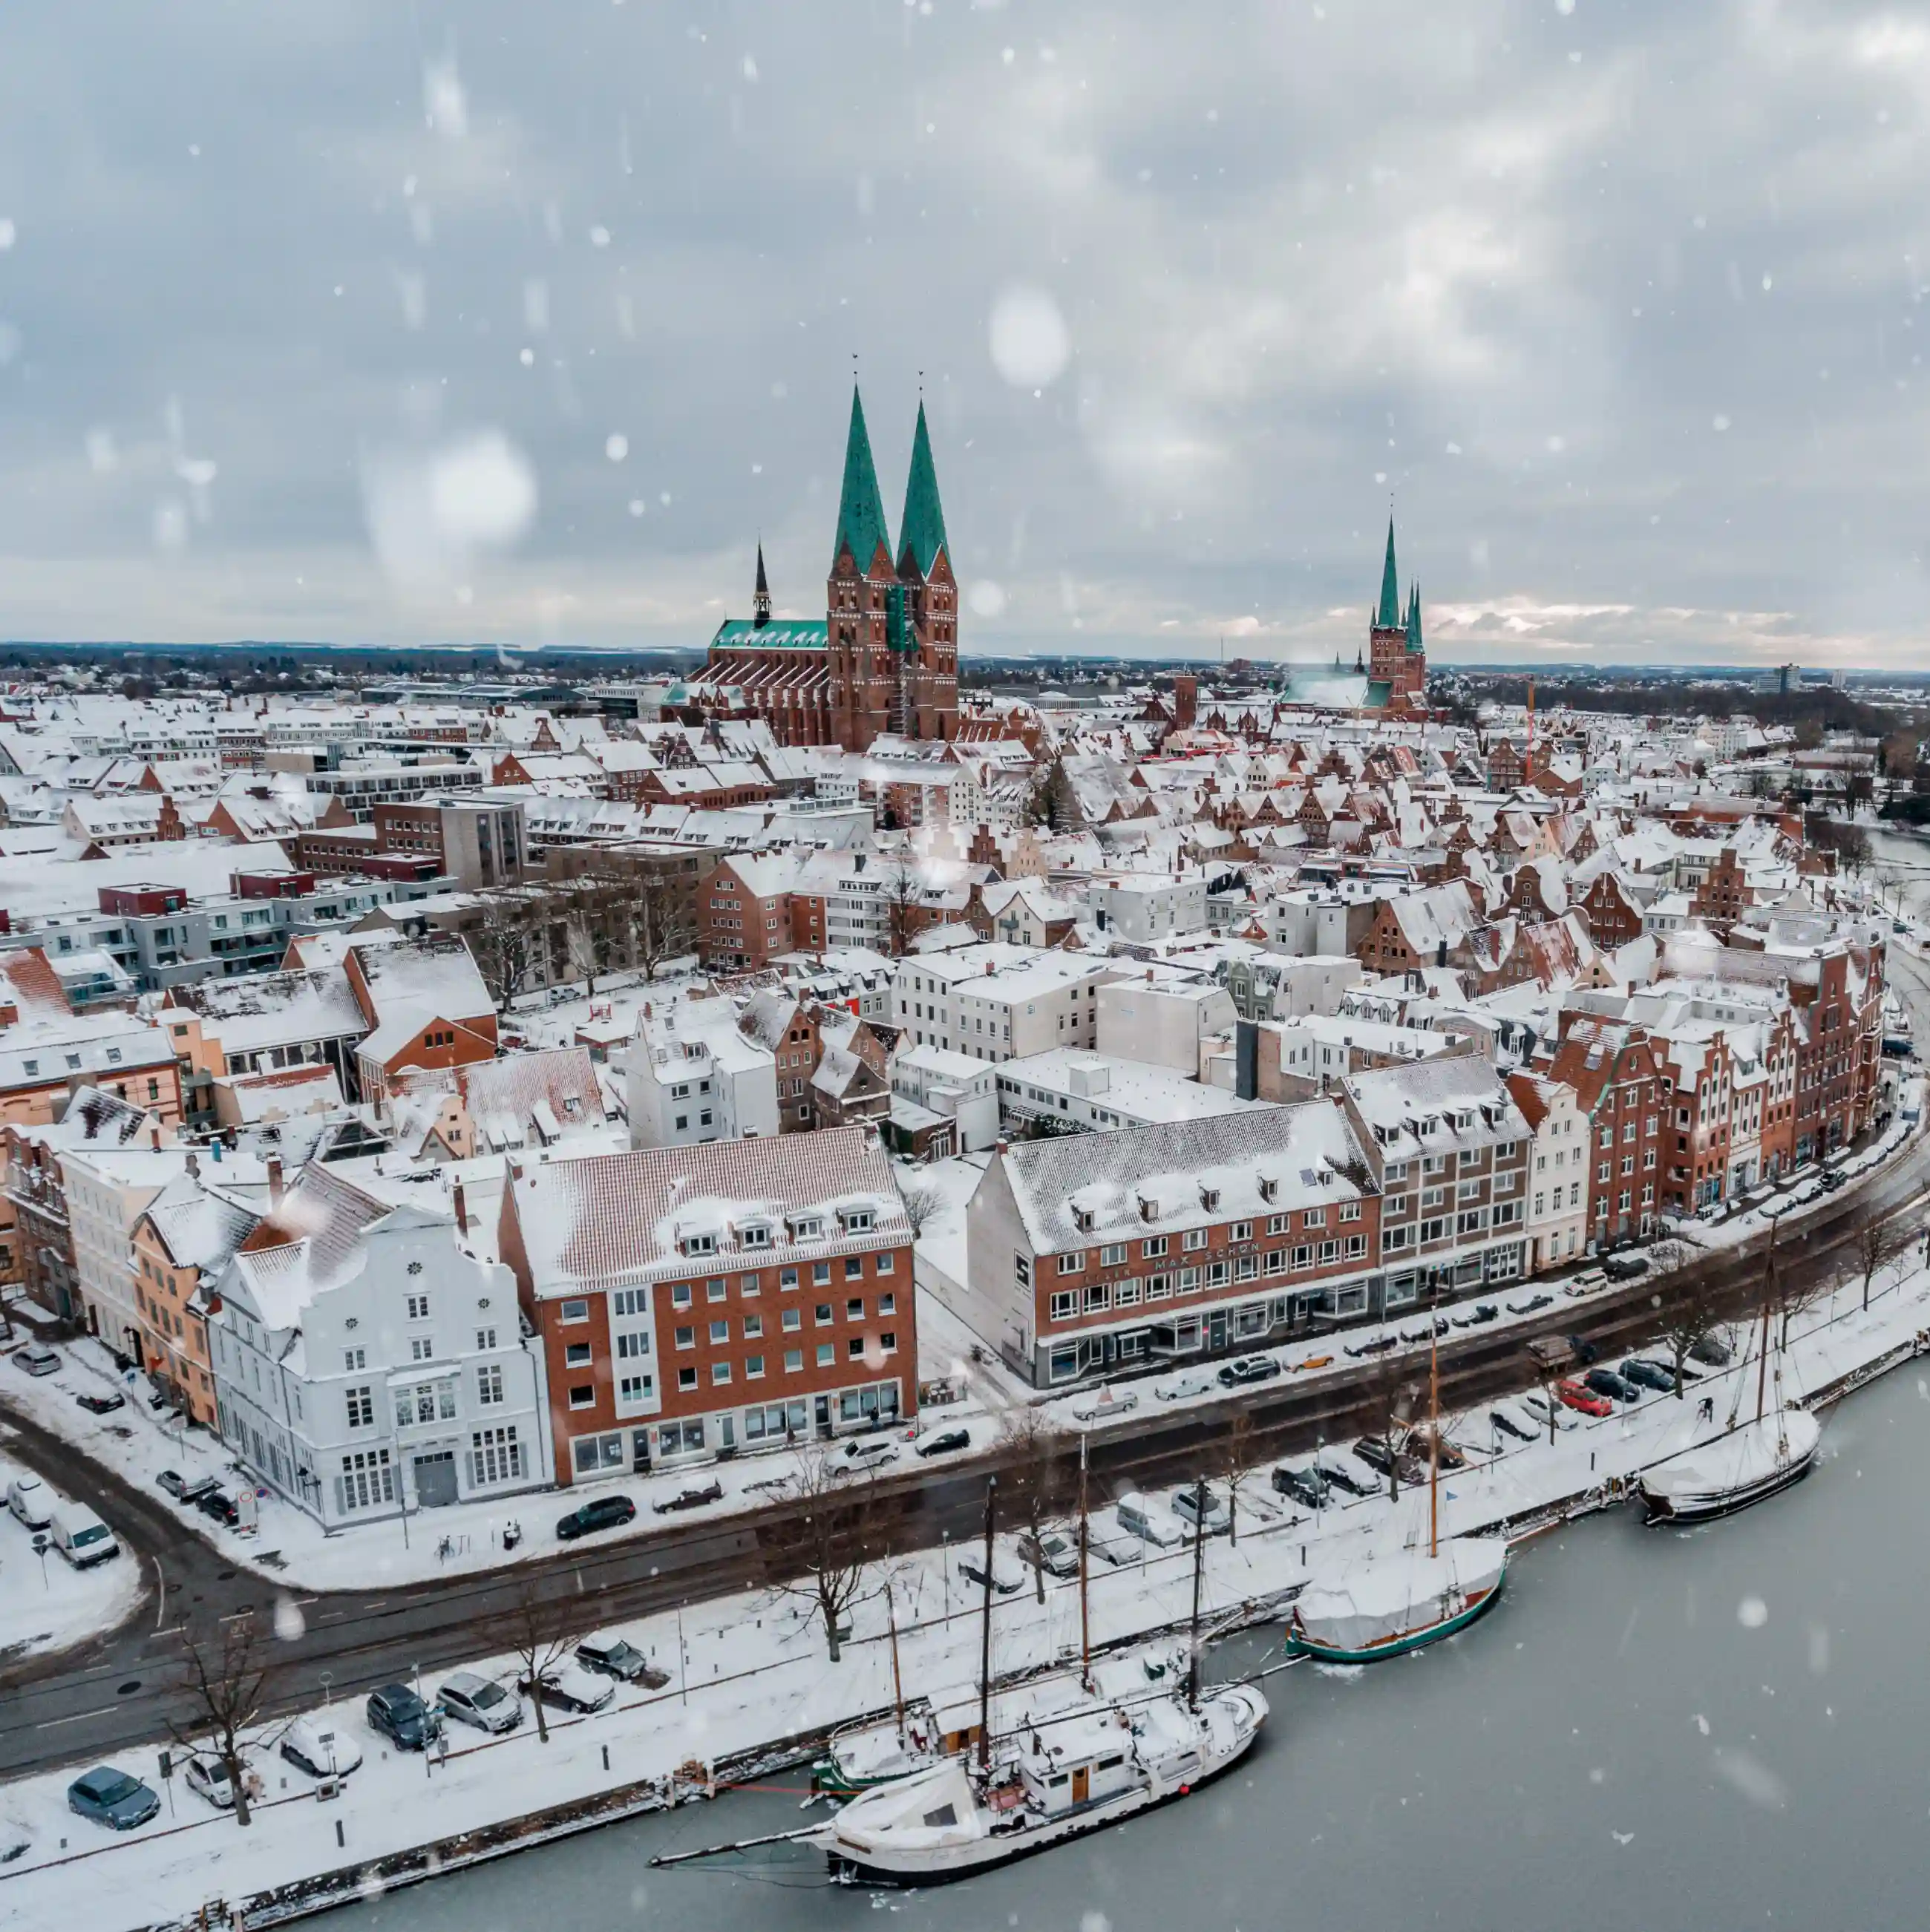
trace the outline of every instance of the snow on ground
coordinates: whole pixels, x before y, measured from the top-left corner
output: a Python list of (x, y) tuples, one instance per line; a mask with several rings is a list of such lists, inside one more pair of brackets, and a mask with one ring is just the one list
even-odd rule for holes
[[(0, 1506), (0, 1666), (29, 1655), (65, 1648), (115, 1628), (134, 1610), (146, 1592), (140, 1564), (128, 1552), (84, 1570), (77, 1570), (54, 1548), (36, 1555), (33, 1534), (10, 1510)], [(0, 1494), (26, 1467), (0, 1452)], [(0, 1427), (0, 1444), (8, 1438)]]
[[(602, 1713), (555, 1722), (545, 1744), (528, 1721), (509, 1738), (490, 1741), (455, 1726), (446, 1766), (391, 1753), (367, 1728), (359, 1700), (338, 1706), (336, 1720), (359, 1742), (366, 1760), (338, 1800), (314, 1803), (309, 1781), (275, 1756), (272, 1726), (260, 1754), (269, 1799), (246, 1832), (176, 1785), (173, 1814), (120, 1838), (68, 1812), (64, 1789), (78, 1766), (0, 1789), (0, 1841), (24, 1850), (0, 1871), (0, 1928), (62, 1924), (84, 1889), (90, 1926), (113, 1932), (481, 1826), (732, 1754), (888, 1707), (893, 1682), (881, 1592), (876, 1588), (852, 1611), (854, 1636), (834, 1666), (800, 1598), (749, 1593), (625, 1626), (625, 1634), (671, 1674), (671, 1686), (654, 1694), (623, 1688)], [(1463, 1534), (1583, 1492), (1610, 1477), (1628, 1475), (1724, 1426), (1732, 1409), (1754, 1412), (1757, 1368), (1745, 1356), (1696, 1389), (1712, 1398), (1715, 1421), (1701, 1424), (1696, 1402), (1658, 1394), (1618, 1414), (1511, 1450), (1442, 1481), (1443, 1534)], [(1314, 1515), (1289, 1511), (1254, 1478), (1237, 1546), (1214, 1538), (1207, 1550), (1205, 1601), (1210, 1614), (1274, 1599), (1334, 1564), (1409, 1546), (1426, 1534), (1425, 1492), (1391, 1503), (1381, 1494)], [(977, 1668), (979, 1592), (959, 1574), (956, 1552), (926, 1552), (891, 1565), (903, 1674), (908, 1693), (938, 1694), (972, 1684)], [(1817, 1388), (1920, 1336), (1930, 1316), (1930, 1272), (1919, 1269), (1862, 1311), (1852, 1289), (1798, 1318), (1781, 1379), (1785, 1394)], [(1185, 1620), (1189, 1608), (1193, 1555), (1181, 1547), (1118, 1568), (1096, 1565), (1090, 1594), (1094, 1641), (1109, 1643)], [(1076, 1655), (1079, 1625), (1076, 1586), (1053, 1582), (1041, 1606), (1028, 1586), (995, 1603), (994, 1670), (1006, 1674)], [(152, 1779), (153, 1750), (122, 1753), (121, 1768)], [(1291, 1704), (1290, 1676), (1269, 1685), (1277, 1708)], [(512, 1666), (500, 1657), (473, 1666), (500, 1676)], [(694, 1845), (707, 1837), (700, 1814), (686, 1834)], [(1831, 1480), (1826, 1427), (1823, 1466), (1815, 1480)], [(1017, 1568), (1008, 1544), (995, 1568)], [(1491, 1641), (1491, 1624), (1463, 1640)]]

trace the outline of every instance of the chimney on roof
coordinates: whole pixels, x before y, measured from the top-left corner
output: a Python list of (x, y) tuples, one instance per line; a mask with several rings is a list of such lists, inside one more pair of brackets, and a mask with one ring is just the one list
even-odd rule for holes
[(278, 1154), (271, 1154), (266, 1162), (271, 1213), (279, 1207), (284, 1196), (283, 1163)]
[(466, 1197), (464, 1182), (458, 1178), (452, 1183), (452, 1204), (455, 1222), (459, 1234), (466, 1232), (467, 1223), (466, 1210)]

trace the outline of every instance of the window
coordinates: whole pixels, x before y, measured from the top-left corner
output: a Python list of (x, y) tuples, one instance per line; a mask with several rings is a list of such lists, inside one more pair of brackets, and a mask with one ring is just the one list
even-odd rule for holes
[(587, 1322), (590, 1318), (590, 1304), (587, 1300), (566, 1300), (561, 1304), (560, 1319), (563, 1324), (572, 1324)]
[(622, 1468), (624, 1463), (624, 1432), (619, 1430), (576, 1438), (571, 1444), (573, 1471), (578, 1476), (589, 1476)]
[(698, 1376), (695, 1367), (683, 1367), (678, 1370), (678, 1386), (680, 1391), (689, 1392), (695, 1390), (698, 1386)]
[(1146, 1238), (1140, 1244), (1142, 1258), (1150, 1260), (1163, 1257), (1168, 1252), (1168, 1238), (1162, 1236)]
[(802, 1349), (793, 1349), (785, 1352), (784, 1366), (787, 1372), (800, 1372), (803, 1365)]
[(1079, 1298), (1076, 1291), (1061, 1291), (1052, 1293), (1049, 1300), (1049, 1318), (1055, 1322), (1073, 1318), (1078, 1312)]
[(728, 1298), (728, 1283), (724, 1279), (714, 1278), (706, 1280), (705, 1288), (707, 1301), (713, 1303), (723, 1302)]
[(568, 1394), (569, 1406), (572, 1410), (588, 1408), (594, 1406), (596, 1398), (594, 1383), (570, 1385)]
[(830, 1304), (818, 1304), (814, 1306), (814, 1324), (819, 1326), (829, 1325), (834, 1318), (833, 1308)]
[[(434, 1349), (433, 1339), (430, 1337), (414, 1337), (410, 1340), (410, 1360), (416, 1361), (426, 1361), (432, 1358)], [(585, 1354), (587, 1358), (587, 1350), (585, 1344)]]
[(864, 1315), (864, 1304), (861, 1298), (848, 1299), (845, 1306), (845, 1318), (848, 1321), (863, 1321)]
[(747, 1379), (761, 1379), (764, 1375), (764, 1358), (761, 1354), (749, 1355), (746, 1359), (745, 1370)]
[(895, 1252), (889, 1250), (878, 1252), (875, 1258), (875, 1273), (881, 1275), (893, 1274), (895, 1268)]
[(504, 1401), (503, 1372), (500, 1366), (492, 1364), (483, 1366), (477, 1371), (477, 1394), (479, 1406), (499, 1406)]
[(1085, 1255), (1083, 1250), (1059, 1256), (1057, 1259), (1057, 1272), (1061, 1275), (1076, 1274), (1083, 1269)]
[(347, 1372), (354, 1372), (366, 1370), (366, 1348), (361, 1347), (347, 1348), (344, 1352), (344, 1368)]
[(729, 1337), (729, 1327), (728, 1320), (716, 1320), (708, 1324), (708, 1340), (713, 1347), (727, 1343)]
[(571, 1367), (587, 1367), (591, 1364), (592, 1348), (590, 1343), (586, 1342), (571, 1342), (566, 1348), (566, 1366)]
[(383, 1448), (344, 1455), (335, 1482), (338, 1513), (344, 1514), (395, 1502), (394, 1473), (388, 1449)]
[(372, 1388), (365, 1385), (345, 1390), (347, 1424), (351, 1430), (373, 1426), (374, 1408)]
[(833, 1366), (836, 1360), (834, 1344), (827, 1342), (818, 1346), (816, 1351), (816, 1362), (818, 1367)]
[(512, 1424), (473, 1433), (470, 1452), (471, 1486), (480, 1487), (521, 1478), (524, 1473), (524, 1460), (516, 1428)]
[(674, 1331), (674, 1345), (678, 1350), (687, 1350), (695, 1347), (695, 1329), (692, 1325), (676, 1328)]
[(647, 1356), (650, 1352), (650, 1337), (646, 1330), (620, 1334), (616, 1339), (616, 1352), (620, 1359), (635, 1359)]
[(731, 1366), (728, 1361), (713, 1363), (711, 1366), (713, 1384), (726, 1384), (731, 1382), (732, 1372)]
[(1338, 1220), (1343, 1223), (1359, 1221), (1361, 1218), (1361, 1204), (1358, 1201), (1341, 1204), (1338, 1211)]
[(687, 1309), (691, 1306), (693, 1292), (692, 1284), (677, 1283), (671, 1286), (671, 1297), (673, 1307), (678, 1310)]
[[(617, 1291), (612, 1298), (612, 1312), (617, 1317), (641, 1316), (648, 1314), (647, 1291), (641, 1288)], [(687, 1304), (688, 1287), (683, 1290)]]
[(479, 1329), (476, 1332), (476, 1348), (479, 1352), (494, 1350), (497, 1346), (497, 1331), (494, 1327)]
[(844, 1276), (848, 1280), (860, 1278), (863, 1273), (863, 1257), (860, 1256), (846, 1256), (844, 1263)]
[(762, 1335), (762, 1317), (758, 1315), (749, 1315), (743, 1318), (743, 1334), (746, 1339), (756, 1339)]
[(895, 1294), (888, 1292), (878, 1297), (878, 1312), (881, 1317), (889, 1317), (895, 1313)]
[(407, 1318), (411, 1322), (430, 1319), (430, 1302), (428, 1294), (411, 1294), (407, 1297)]

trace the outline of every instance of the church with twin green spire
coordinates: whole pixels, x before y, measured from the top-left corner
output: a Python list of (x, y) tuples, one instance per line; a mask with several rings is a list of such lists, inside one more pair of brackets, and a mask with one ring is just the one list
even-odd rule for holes
[(922, 400), (917, 412), (897, 545), (893, 550), (860, 396), (854, 386), (824, 621), (776, 620), (760, 544), (751, 618), (726, 620), (710, 643), (705, 680), (729, 716), (765, 718), (781, 744), (833, 744), (861, 752), (881, 736), (948, 742), (957, 730), (957, 593), (928, 424)]

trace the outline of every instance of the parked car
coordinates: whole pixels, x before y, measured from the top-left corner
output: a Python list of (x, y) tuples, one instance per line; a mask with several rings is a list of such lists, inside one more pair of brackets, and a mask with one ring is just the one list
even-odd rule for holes
[(1403, 1452), (1397, 1453), (1382, 1437), (1365, 1437), (1353, 1444), (1353, 1453), (1358, 1459), (1384, 1477), (1393, 1470), (1400, 1482), (1412, 1485), (1427, 1480), (1429, 1473), (1427, 1465)]
[(916, 1453), (923, 1459), (958, 1452), (969, 1448), (971, 1438), (968, 1430), (959, 1427), (940, 1431), (921, 1439), (916, 1446)]
[(278, 1748), (283, 1758), (313, 1778), (346, 1778), (362, 1763), (362, 1751), (353, 1738), (340, 1729), (335, 1711), (326, 1707), (323, 1711), (298, 1716), (291, 1721), (281, 1736)]
[(1557, 1430), (1570, 1431), (1578, 1426), (1574, 1418), (1558, 1400), (1551, 1403), (1545, 1393), (1535, 1390), (1520, 1397), (1520, 1406), (1524, 1411), (1535, 1419), (1541, 1428), (1545, 1430), (1551, 1423)]
[(1621, 1362), (1619, 1372), (1626, 1382), (1661, 1393), (1672, 1393), (1676, 1385), (1673, 1369), (1661, 1362), (1643, 1358), (1630, 1358)]
[(125, 1406), (125, 1398), (117, 1392), (104, 1394), (89, 1393), (77, 1395), (77, 1405), (94, 1414), (104, 1414), (113, 1412)]
[(1209, 1393), (1215, 1384), (1203, 1371), (1193, 1371), (1179, 1375), (1169, 1382), (1156, 1388), (1154, 1393), (1158, 1400), (1167, 1401), (1179, 1400)]
[(38, 1476), (23, 1472), (9, 1484), (7, 1498), (8, 1507), (13, 1515), (28, 1529), (46, 1529), (50, 1523), (54, 1498)]
[(1301, 1372), (1318, 1371), (1331, 1366), (1334, 1359), (1330, 1354), (1309, 1358), (1295, 1365), (1295, 1372)]
[(491, 1734), (502, 1734), (516, 1729), (523, 1719), (521, 1700), (500, 1682), (467, 1672), (457, 1673), (440, 1686), (436, 1701), (443, 1715)]
[(1156, 1548), (1175, 1547), (1186, 1539), (1186, 1528), (1171, 1513), (1135, 1490), (1123, 1493), (1115, 1502), (1115, 1513), (1121, 1529), (1141, 1542)]
[(1457, 1328), (1466, 1328), (1490, 1323), (1498, 1319), (1499, 1310), (1496, 1304), (1487, 1304), (1477, 1305), (1464, 1316), (1451, 1318), (1451, 1325)]
[(1239, 1358), (1221, 1366), (1217, 1373), (1217, 1380), (1223, 1387), (1232, 1388), (1262, 1382), (1277, 1377), (1283, 1372), (1281, 1366), (1275, 1359), (1262, 1354)]
[(202, 1496), (219, 1486), (217, 1478), (205, 1474), (189, 1478), (173, 1470), (165, 1470), (157, 1478), (159, 1486), (178, 1501), (189, 1506), (197, 1503)]
[(836, 1466), (838, 1473), (848, 1474), (878, 1468), (896, 1460), (897, 1452), (896, 1444), (881, 1436), (872, 1436), (854, 1440), (846, 1444), (841, 1462)]
[(651, 1664), (644, 1653), (621, 1636), (603, 1634), (585, 1638), (575, 1648), (576, 1661), (585, 1668), (623, 1682), (640, 1682), (649, 1689), (661, 1689), (670, 1682), (668, 1674)]
[(1377, 1493), (1379, 1486), (1365, 1484), (1343, 1464), (1322, 1461), (1313, 1466), (1319, 1474), (1331, 1487), (1360, 1498)]
[(518, 1688), (551, 1708), (576, 1714), (600, 1710), (614, 1698), (616, 1688), (613, 1680), (568, 1661), (547, 1668), (534, 1678), (520, 1678)]
[(1613, 1414), (1613, 1402), (1578, 1382), (1570, 1378), (1559, 1384), (1556, 1391), (1558, 1400), (1568, 1408), (1595, 1418), (1607, 1417)]
[(1826, 1192), (1833, 1192), (1846, 1184), (1846, 1176), (1838, 1168), (1826, 1168), (1818, 1176), (1817, 1185)]
[[(982, 1549), (962, 1556), (958, 1564), (960, 1574), (967, 1582), (983, 1591), (988, 1580)], [(998, 1594), (1007, 1595), (1015, 1594), (1023, 1586), (1023, 1578), (1001, 1566), (995, 1553), (990, 1574), (991, 1588)]]
[(1583, 1336), (1571, 1335), (1566, 1338), (1566, 1344), (1575, 1361), (1585, 1366), (1594, 1365), (1599, 1359), (1601, 1352), (1597, 1346)]
[(1022, 1560), (1050, 1576), (1063, 1579), (1078, 1574), (1079, 1564), (1077, 1537), (1062, 1531), (1048, 1529), (1035, 1538), (1030, 1532), (1021, 1534), (1016, 1540), (1017, 1552)]
[(557, 1524), (557, 1534), (560, 1540), (574, 1540), (590, 1533), (626, 1524), (634, 1520), (637, 1513), (635, 1502), (626, 1495), (605, 1495), (586, 1502), (562, 1518)]
[(13, 1356), (15, 1366), (29, 1376), (40, 1377), (57, 1372), (62, 1366), (60, 1358), (53, 1348), (32, 1342), (19, 1348)]
[(1490, 1420), (1493, 1426), (1502, 1432), (1522, 1442), (1532, 1442), (1537, 1439), (1537, 1432), (1526, 1426), (1506, 1409), (1498, 1408), (1490, 1411)]
[(425, 1704), (411, 1688), (393, 1683), (372, 1693), (367, 1701), (366, 1715), (371, 1728), (404, 1750), (426, 1750), (442, 1730), (440, 1714), (433, 1706)]
[(119, 1556), (121, 1548), (107, 1524), (87, 1505), (62, 1499), (53, 1508), (49, 1528), (54, 1546), (74, 1568), (86, 1568)]
[(194, 1496), (194, 1507), (222, 1526), (233, 1527), (240, 1522), (240, 1512), (238, 1502), (218, 1486), (211, 1486)]
[(1138, 1396), (1133, 1392), (1107, 1384), (1078, 1398), (1072, 1406), (1074, 1418), (1084, 1422), (1104, 1421), (1130, 1412), (1138, 1406)]
[(1430, 1465), (1430, 1459), (1437, 1456), (1439, 1468), (1443, 1472), (1457, 1471), (1466, 1467), (1466, 1456), (1461, 1449), (1445, 1436), (1440, 1437), (1437, 1451), (1428, 1430), (1410, 1430), (1401, 1443), (1403, 1451), (1421, 1465), (1424, 1471)]
[[(183, 1768), (184, 1781), (188, 1789), (218, 1810), (233, 1810), (236, 1802), (236, 1791), (224, 1759), (212, 1752), (191, 1754)], [(250, 1781), (251, 1797), (254, 1793), (254, 1781)], [(244, 1778), (249, 1777), (244, 1762)]]
[[(723, 1492), (721, 1483), (714, 1479), (708, 1484), (686, 1489), (668, 1498), (653, 1504), (653, 1513), (661, 1515), (702, 1507), (722, 1499)], [(833, 1465), (831, 1472), (833, 1475), (850, 1472), (839, 1466)], [(628, 1521), (629, 1516), (620, 1516), (615, 1520)], [(629, 1514), (635, 1515), (633, 1506)]]
[(1142, 1546), (1131, 1538), (1121, 1534), (1107, 1534), (1103, 1531), (1103, 1518), (1088, 1523), (1087, 1548), (1089, 1561), (1101, 1562), (1110, 1567), (1118, 1568), (1139, 1562), (1142, 1552)]
[(171, 1496), (179, 1498), (182, 1495), (185, 1480), (179, 1472), (170, 1468), (160, 1472), (156, 1480), (159, 1486)]
[(1632, 1254), (1619, 1254), (1607, 1257), (1601, 1264), (1603, 1274), (1610, 1281), (1625, 1282), (1637, 1279), (1649, 1272), (1650, 1264), (1646, 1256)]
[(1701, 1337), (1691, 1345), (1687, 1352), (1691, 1360), (1716, 1368), (1727, 1367), (1733, 1360), (1733, 1352), (1727, 1342), (1713, 1334)]
[(1610, 1368), (1603, 1366), (1590, 1369), (1582, 1379), (1585, 1385), (1597, 1394), (1609, 1397), (1612, 1401), (1632, 1404), (1640, 1400), (1642, 1391), (1636, 1384), (1625, 1380)]
[(1231, 1532), (1232, 1514), (1225, 1498), (1209, 1486), (1189, 1484), (1175, 1490), (1169, 1504), (1173, 1514), (1190, 1530), (1197, 1528), (1208, 1536)]
[(1271, 1482), (1276, 1492), (1309, 1508), (1318, 1509), (1325, 1507), (1329, 1498), (1331, 1484), (1318, 1466), (1300, 1468), (1282, 1463), (1271, 1471)]
[(116, 1830), (131, 1830), (151, 1820), (160, 1810), (160, 1798), (148, 1786), (129, 1774), (111, 1766), (98, 1766), (71, 1782), (67, 1792), (70, 1808), (77, 1814)]

